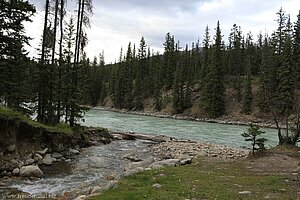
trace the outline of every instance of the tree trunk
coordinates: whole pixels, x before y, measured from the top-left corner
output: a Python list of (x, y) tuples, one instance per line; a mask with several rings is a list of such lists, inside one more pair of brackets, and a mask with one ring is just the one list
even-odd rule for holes
[(42, 50), (41, 55), (41, 61), (39, 69), (40, 69), (40, 76), (38, 98), (38, 115), (37, 117), (38, 121), (43, 122), (45, 119), (45, 112), (44, 108), (45, 104), (44, 89), (43, 78), (45, 74), (44, 70), (45, 66), (44, 67), (45, 57), (46, 39), (47, 30), (47, 26), (49, 10), (49, 0), (46, 0), (45, 11), (44, 29), (43, 32)]

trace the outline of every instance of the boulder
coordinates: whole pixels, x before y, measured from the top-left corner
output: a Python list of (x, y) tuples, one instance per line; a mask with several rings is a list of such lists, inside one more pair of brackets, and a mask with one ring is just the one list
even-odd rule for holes
[(15, 168), (12, 172), (12, 173), (14, 176), (18, 176), (20, 172), (20, 169), (19, 168)]
[(31, 165), (36, 161), (34, 159), (30, 158), (31, 159), (27, 159), (25, 162), (25, 165)]
[(43, 158), (40, 154), (36, 153), (35, 155), (34, 153), (34, 161), (37, 162), (40, 160), (44, 159)]
[(7, 148), (8, 152), (14, 152), (16, 148), (17, 147), (13, 144), (14, 145), (9, 145)]
[(43, 159), (43, 164), (46, 165), (52, 165), (53, 160), (52, 159), (51, 154), (46, 154)]
[(23, 166), (20, 170), (20, 176), (23, 177), (32, 177), (41, 178), (43, 177), (43, 173), (38, 166), (34, 165), (29, 165), (31, 166)]
[(37, 154), (44, 155), (47, 153), (48, 149), (49, 148), (45, 148), (45, 149), (40, 151), (36, 151)]

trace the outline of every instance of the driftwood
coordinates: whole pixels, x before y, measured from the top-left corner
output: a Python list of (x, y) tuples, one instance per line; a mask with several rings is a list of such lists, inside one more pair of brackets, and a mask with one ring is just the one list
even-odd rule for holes
[(160, 143), (162, 142), (166, 142), (172, 140), (173, 140), (173, 138), (162, 135), (154, 136), (156, 135), (147, 135), (138, 133), (128, 132), (111, 132), (111, 134), (120, 135), (122, 136), (122, 139), (129, 140), (133, 140), (138, 139), (147, 140)]

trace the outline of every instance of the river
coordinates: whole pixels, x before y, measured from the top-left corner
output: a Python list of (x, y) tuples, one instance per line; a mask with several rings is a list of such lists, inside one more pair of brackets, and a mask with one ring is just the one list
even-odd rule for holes
[[(45, 174), (45, 178), (38, 180), (29, 180), (16, 178), (1, 180), (0, 187), (0, 198), (8, 198), (22, 191), (32, 195), (41, 195), (46, 194), (55, 196), (66, 191), (71, 191), (75, 189), (83, 192), (90, 187), (103, 186), (109, 182), (105, 177), (112, 175), (116, 177), (123, 173), (125, 167), (128, 162), (121, 157), (132, 152), (140, 154), (139, 157), (150, 157), (151, 155), (148, 148), (149, 144), (147, 141), (138, 140), (134, 141), (124, 141), (115, 141), (110, 144), (106, 145), (93, 146), (82, 150), (81, 154), (75, 159), (68, 162), (56, 163), (50, 167), (41, 167)], [(246, 131), (248, 127), (244, 126), (229, 125), (191, 121), (170, 119), (136, 115), (105, 111), (98, 109), (92, 109), (85, 114), (83, 125), (97, 127), (104, 127), (114, 131), (129, 131), (148, 134), (164, 135), (179, 138), (194, 140), (203, 142), (216, 143), (236, 147), (250, 147), (249, 143), (245, 142), (240, 133)], [(262, 130), (266, 132), (265, 136), (268, 140), (267, 145), (272, 146), (277, 145), (277, 137), (276, 130), (263, 128)]]
[[(137, 115), (106, 111), (99, 109), (91, 109), (86, 114), (84, 120), (83, 125), (88, 126), (96, 126), (108, 128), (109, 130), (116, 131), (124, 131), (122, 132), (130, 131), (139, 133), (171, 136), (177, 138), (188, 139), (203, 142), (222, 144), (228, 146), (245, 148), (250, 146), (249, 142), (245, 142), (241, 134), (247, 130), (248, 126), (231, 125), (212, 123), (193, 121), (181, 120), (166, 118), (161, 118), (149, 116)], [(262, 128), (261, 130), (265, 131), (264, 137), (268, 139), (266, 143), (269, 148), (278, 144), (277, 131), (276, 129)]]

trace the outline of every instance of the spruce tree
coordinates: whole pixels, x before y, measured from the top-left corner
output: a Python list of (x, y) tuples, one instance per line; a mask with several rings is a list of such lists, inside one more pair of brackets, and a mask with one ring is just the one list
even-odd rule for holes
[(300, 81), (300, 10), (299, 13), (297, 17), (297, 21), (294, 26), (293, 44), (293, 54), (295, 66), (296, 80), (298, 85)]
[(26, 52), (23, 45), (27, 44), (30, 38), (25, 35), (24, 22), (31, 22), (30, 18), (35, 12), (34, 6), (27, 1), (1, 1), (0, 12), (0, 86), (0, 99), (4, 100), (4, 104), (20, 112), (28, 113), (29, 111), (25, 103), (30, 101), (31, 88), (29, 88), (28, 76), (30, 68), (31, 62), (26, 56)]
[(243, 90), (242, 101), (243, 112), (248, 115), (249, 114), (251, 113), (252, 109), (253, 94), (252, 92), (251, 75), (250, 57), (251, 56), (248, 56), (247, 61), (248, 65), (247, 66), (247, 72), (246, 76), (244, 80)]
[(218, 21), (217, 25), (215, 39), (215, 43), (213, 47), (212, 48), (212, 53), (210, 56), (210, 66), (209, 71), (206, 77), (206, 83), (204, 89), (203, 96), (204, 102), (204, 106), (206, 110), (210, 117), (217, 117), (222, 116), (225, 112), (225, 94), (224, 79), (224, 75), (222, 61), (222, 52), (223, 48), (222, 43), (222, 39), (220, 27)]

